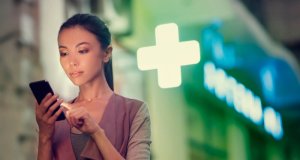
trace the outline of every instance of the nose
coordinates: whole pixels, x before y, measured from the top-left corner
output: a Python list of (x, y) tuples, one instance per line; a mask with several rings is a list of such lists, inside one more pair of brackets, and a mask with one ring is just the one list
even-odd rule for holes
[(74, 55), (73, 55), (69, 57), (69, 63), (70, 67), (77, 67), (79, 64), (78, 58)]
[(72, 67), (78, 66), (77, 62), (75, 61), (71, 61), (70, 64), (70, 66), (74, 66)]

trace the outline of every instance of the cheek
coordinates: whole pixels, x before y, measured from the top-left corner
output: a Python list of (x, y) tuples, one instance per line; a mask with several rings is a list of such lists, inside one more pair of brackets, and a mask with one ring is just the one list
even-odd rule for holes
[(97, 55), (93, 55), (87, 58), (90, 59), (87, 61), (91, 63), (90, 64), (94, 65), (98, 65), (97, 66), (101, 64), (103, 56), (102, 58), (100, 54), (95, 54)]
[(62, 67), (65, 72), (67, 68), (67, 67), (66, 63), (67, 65), (66, 61), (60, 58), (60, 62), (61, 66)]
[(89, 60), (91, 61), (87, 61), (90, 63), (85, 63), (85, 66), (90, 67), (88, 68), (96, 69), (100, 67), (100, 61), (98, 59), (94, 58), (94, 59)]
[(84, 64), (87, 68), (89, 68), (95, 72), (97, 72), (102, 69), (102, 64), (100, 59), (98, 58), (100, 57), (94, 57), (92, 58), (87, 61), (84, 62), (89, 62)]

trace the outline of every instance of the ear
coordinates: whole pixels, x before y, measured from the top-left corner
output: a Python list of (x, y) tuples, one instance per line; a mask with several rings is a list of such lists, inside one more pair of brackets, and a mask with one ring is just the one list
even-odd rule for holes
[(110, 45), (106, 48), (105, 53), (105, 54), (103, 58), (104, 63), (107, 63), (110, 59), (112, 55), (112, 51), (113, 49), (111, 45)]

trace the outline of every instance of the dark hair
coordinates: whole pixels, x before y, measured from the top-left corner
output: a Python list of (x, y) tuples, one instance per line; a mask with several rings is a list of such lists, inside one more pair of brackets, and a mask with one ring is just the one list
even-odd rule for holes
[[(61, 26), (59, 30), (59, 34), (62, 30), (69, 28), (77, 26), (80, 26), (94, 35), (95, 35), (100, 44), (101, 49), (105, 49), (110, 45), (111, 41), (111, 35), (109, 30), (105, 24), (101, 19), (94, 15), (88, 14), (75, 14), (64, 22)], [(106, 63), (104, 65), (104, 72), (106, 80), (109, 86), (112, 90), (114, 89), (113, 84), (113, 74), (112, 65), (112, 61), (111, 59)]]

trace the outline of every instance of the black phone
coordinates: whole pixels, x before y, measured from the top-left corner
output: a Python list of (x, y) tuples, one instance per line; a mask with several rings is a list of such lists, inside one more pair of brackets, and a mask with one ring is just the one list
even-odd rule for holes
[[(53, 95), (54, 93), (48, 81), (45, 80), (42, 80), (38, 81), (30, 82), (29, 85), (30, 88), (38, 103), (39, 104), (40, 104), (44, 97), (49, 93), (51, 93)], [(63, 112), (62, 112), (56, 120), (58, 121), (60, 120), (64, 120), (65, 118), (65, 116)], [(60, 106), (56, 108), (56, 110), (52, 113), (54, 114), (60, 107)], [(56, 102), (55, 100), (48, 108)]]

